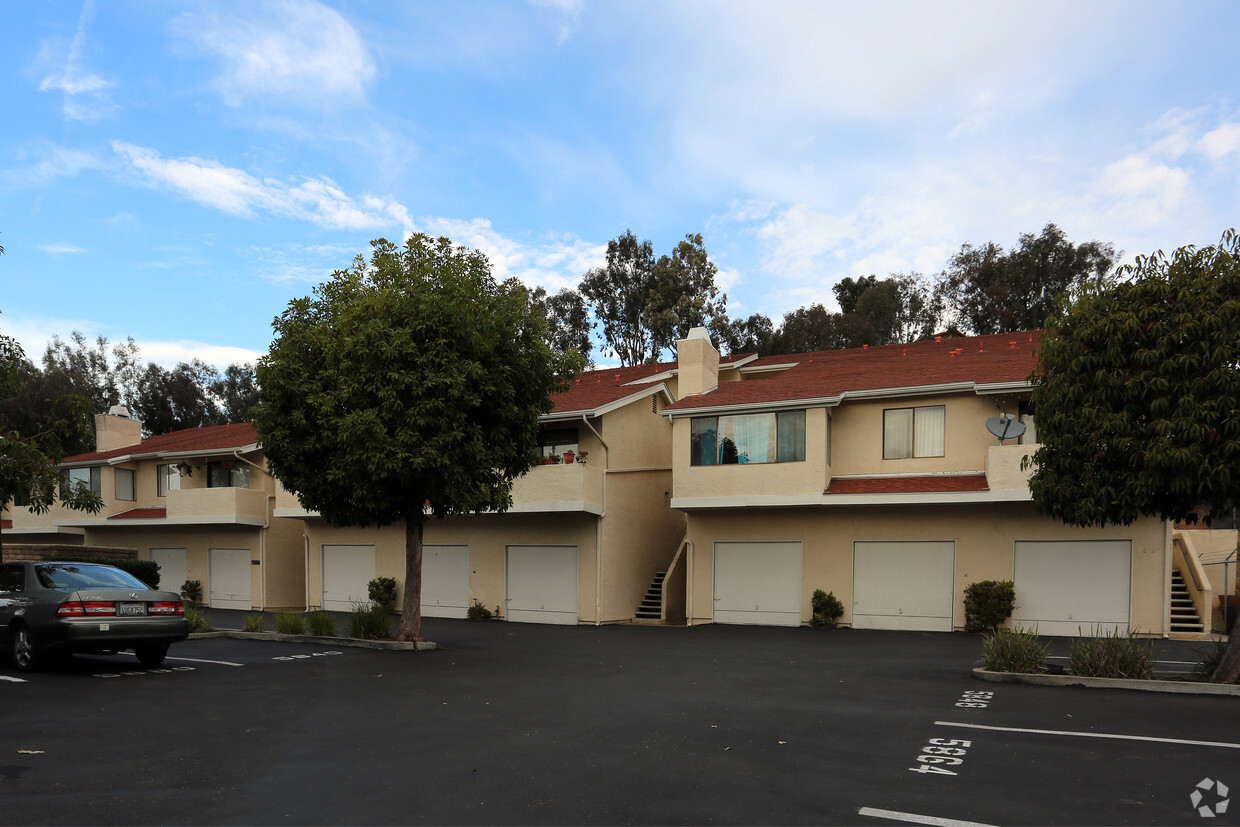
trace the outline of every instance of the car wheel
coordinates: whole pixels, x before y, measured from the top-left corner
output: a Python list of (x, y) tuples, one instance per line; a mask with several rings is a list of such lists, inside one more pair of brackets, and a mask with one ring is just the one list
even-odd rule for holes
[(155, 667), (160, 665), (164, 660), (168, 651), (169, 643), (160, 643), (134, 647), (134, 652), (141, 664), (147, 667)]
[(32, 635), (25, 625), (20, 623), (10, 628), (10, 653), (15, 667), (22, 672), (29, 672), (35, 669), (38, 661), (36, 657)]

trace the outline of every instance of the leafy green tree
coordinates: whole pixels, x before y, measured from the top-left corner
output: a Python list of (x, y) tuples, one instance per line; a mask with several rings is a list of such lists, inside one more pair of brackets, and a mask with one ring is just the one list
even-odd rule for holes
[(132, 337), (121, 343), (111, 344), (106, 337), (98, 337), (92, 345), (80, 331), (73, 331), (68, 342), (55, 335), (47, 346), (43, 355), (43, 372), (54, 384), (66, 384), (72, 392), (88, 398), (95, 413), (107, 411), (112, 405), (123, 404), (130, 405), (136, 396), (143, 371), (139, 356), (139, 349)]
[(293, 300), (273, 324), (276, 338), (257, 368), (261, 402), (251, 411), (273, 473), (303, 504), (337, 526), (405, 524), (406, 566), (400, 639), (420, 640), (422, 536), (427, 515), (504, 511), (511, 503), (511, 483), (536, 461), (539, 416), (552, 408), (551, 398), (581, 366), (580, 356), (555, 354), (546, 342), (545, 323), (518, 282), (495, 283), (485, 256), (442, 239), (415, 234), (401, 249), (383, 239), (373, 242), (370, 261), (361, 256), (306, 297)]
[(725, 316), (719, 316), (712, 320), (709, 327), (713, 337), (728, 354), (751, 353), (768, 355), (770, 344), (775, 332), (771, 319), (761, 314), (753, 314), (745, 319), (728, 320)]
[(1055, 224), (1049, 222), (1039, 235), (1021, 234), (1017, 246), (1008, 252), (991, 241), (978, 248), (966, 243), (951, 260), (948, 269), (940, 274), (937, 294), (957, 315), (960, 326), (970, 333), (979, 335), (1037, 329), (1042, 328), (1048, 316), (1055, 311), (1058, 296), (1075, 295), (1088, 285), (1108, 282), (1117, 255), (1112, 244), (1095, 241), (1074, 245)]
[(230, 364), (222, 374), (208, 384), (207, 389), (218, 405), (217, 424), (247, 422), (249, 409), (257, 404), (259, 396), (254, 364), (249, 363)]
[(608, 243), (605, 266), (592, 269), (584, 276), (580, 285), (580, 292), (590, 304), (596, 318), (602, 326), (603, 337), (611, 351), (626, 366), (642, 364), (653, 358), (650, 333), (642, 320), (653, 290), (655, 261), (652, 244), (649, 240), (639, 241), (630, 229)]
[(592, 364), (591, 352), (593, 345), (590, 335), (594, 325), (589, 316), (589, 311), (581, 294), (569, 288), (564, 288), (554, 295), (548, 295), (546, 289), (540, 286), (530, 293), (530, 301), (544, 316), (547, 326), (548, 343), (555, 352), (565, 354), (573, 349), (584, 358), (587, 364)]
[(180, 363), (170, 371), (150, 362), (139, 378), (136, 394), (131, 404), (131, 413), (143, 422), (144, 429), (151, 434), (162, 434), (181, 429), (221, 423), (226, 420), (208, 390), (219, 379), (215, 369), (202, 361), (195, 359), (188, 363)]
[[(1240, 382), (1240, 236), (1230, 229), (1217, 246), (1180, 248), (1168, 257), (1159, 252), (1121, 269), (1118, 283), (1086, 285), (1075, 302), (1050, 320), (1033, 380), (1040, 446), (1032, 458), (1031, 490), (1038, 509), (1076, 526), (1128, 524), (1143, 515), (1175, 520), (1188, 518), (1198, 504), (1207, 503), (1229, 510), (1240, 498)], [(1234, 635), (1215, 680), (1240, 678), (1240, 635)]]
[(715, 283), (718, 268), (708, 257), (701, 234), (687, 234), (670, 255), (661, 256), (654, 268), (650, 295), (642, 316), (642, 322), (651, 333), (652, 357), (656, 360), (665, 350), (674, 350), (677, 342), (686, 338), (693, 327), (714, 325), (716, 319), (726, 319), (726, 294), (721, 293)]
[(772, 354), (800, 353), (854, 347), (869, 343), (870, 330), (864, 319), (857, 313), (837, 313), (829, 311), (821, 304), (817, 303), (785, 314), (782, 323), (771, 339), (768, 350)]

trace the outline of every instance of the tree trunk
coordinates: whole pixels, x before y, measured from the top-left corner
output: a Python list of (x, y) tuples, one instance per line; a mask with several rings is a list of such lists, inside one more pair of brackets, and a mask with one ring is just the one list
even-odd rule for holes
[(420, 511), (405, 518), (406, 554), (406, 566), (401, 619), (397, 639), (403, 641), (422, 641), (421, 632), (421, 595), (423, 536), (423, 515)]
[(1240, 621), (1233, 628), (1224, 655), (1211, 679), (1212, 683), (1240, 683)]

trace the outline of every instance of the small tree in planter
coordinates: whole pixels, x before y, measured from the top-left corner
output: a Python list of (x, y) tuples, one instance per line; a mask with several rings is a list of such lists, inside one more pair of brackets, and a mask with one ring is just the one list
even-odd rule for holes
[(833, 591), (829, 593), (817, 588), (813, 593), (811, 603), (813, 611), (813, 616), (811, 622), (813, 626), (834, 628), (838, 625), (838, 621), (844, 612), (844, 605), (834, 596)]
[(966, 631), (996, 631), (1011, 615), (1014, 609), (1014, 581), (985, 580), (973, 583), (966, 587), (964, 594), (964, 601), (966, 617)]
[(378, 577), (368, 582), (368, 596), (371, 601), (386, 608), (391, 606), (395, 601), (397, 593), (397, 584), (395, 579), (391, 577)]

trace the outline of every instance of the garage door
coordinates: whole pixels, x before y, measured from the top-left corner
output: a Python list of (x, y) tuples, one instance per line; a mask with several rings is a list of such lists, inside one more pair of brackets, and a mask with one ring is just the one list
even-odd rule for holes
[(801, 624), (801, 580), (802, 548), (799, 542), (758, 542), (754, 543), (722, 542), (714, 545), (715, 566), (714, 571), (715, 589), (713, 619), (717, 623), (793, 626)]
[(469, 593), (469, 548), (463, 545), (425, 545), (423, 549), (422, 578), (422, 615), (431, 617), (465, 618), (470, 604)]
[(856, 628), (934, 631), (952, 631), (954, 603), (954, 543), (950, 541), (929, 542), (855, 542), (854, 546), (852, 626)]
[(1016, 605), (1011, 625), (1049, 635), (1070, 635), (1129, 631), (1132, 553), (1130, 540), (1111, 541), (1019, 541), (1015, 544), (1014, 579)]
[(149, 552), (151, 560), (159, 566), (160, 572), (159, 589), (179, 593), (183, 585), (188, 579), (187, 550), (183, 548), (151, 548)]
[(322, 546), (323, 587), (321, 608), (330, 611), (351, 611), (355, 604), (365, 604), (369, 599), (368, 583), (376, 577), (375, 549), (373, 545), (326, 545)]
[(212, 548), (208, 550), (209, 560), (209, 605), (214, 608), (249, 610), (252, 608), (251, 561), (251, 553), (249, 549), (234, 549)]
[(578, 550), (576, 546), (507, 546), (507, 619), (512, 621), (571, 625), (578, 623), (577, 582), (577, 566)]

